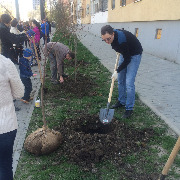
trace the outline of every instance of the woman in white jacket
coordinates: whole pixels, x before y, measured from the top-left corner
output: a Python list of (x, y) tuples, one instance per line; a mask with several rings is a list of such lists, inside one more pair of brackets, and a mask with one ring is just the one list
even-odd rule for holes
[(21, 98), (24, 94), (24, 88), (17, 70), (15, 66), (11, 60), (1, 55), (0, 56), (0, 180), (13, 180), (12, 163), (13, 146), (17, 131), (18, 126), (17, 121), (13, 99), (17, 98)]

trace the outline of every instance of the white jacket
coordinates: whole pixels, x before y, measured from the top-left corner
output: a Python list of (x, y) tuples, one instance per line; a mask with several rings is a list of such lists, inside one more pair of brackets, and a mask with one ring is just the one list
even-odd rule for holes
[(14, 106), (13, 99), (15, 99), (23, 97), (24, 93), (24, 86), (21, 80), (17, 70), (15, 66), (11, 60), (5, 57), (0, 54), (0, 134), (6, 133), (14, 130), (18, 128), (17, 119)]
[(11, 27), (10, 30), (10, 32), (18, 35), (19, 34), (21, 34), (25, 32), (21, 32), (16, 28), (18, 27)]

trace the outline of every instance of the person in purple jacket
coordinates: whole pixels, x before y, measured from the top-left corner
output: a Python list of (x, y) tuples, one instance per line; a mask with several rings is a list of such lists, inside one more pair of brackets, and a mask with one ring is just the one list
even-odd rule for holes
[[(36, 65), (38, 65), (37, 62), (35, 51), (35, 48), (37, 49), (38, 57), (39, 61), (41, 59), (40, 48), (39, 49), (40, 41), (40, 25), (34, 18), (32, 21), (32, 25), (33, 29), (31, 30), (33, 30), (35, 34), (34, 37), (35, 47), (34, 46), (33, 39), (31, 39), (31, 47), (33, 51), (33, 55), (34, 55), (32, 58), (31, 62), (31, 66)], [(33, 59), (35, 62), (36, 63), (33, 63)]]

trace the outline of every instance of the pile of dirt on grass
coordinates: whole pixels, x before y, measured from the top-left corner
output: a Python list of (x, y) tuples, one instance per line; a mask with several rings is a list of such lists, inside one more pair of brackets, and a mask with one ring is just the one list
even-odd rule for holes
[(93, 88), (96, 87), (96, 83), (89, 77), (83, 74), (77, 74), (76, 78), (76, 82), (75, 79), (75, 77), (76, 76), (72, 75), (66, 78), (64, 78), (64, 82), (61, 84), (53, 85), (52, 83), (52, 87), (48, 89), (49, 88), (45, 88), (45, 95), (47, 95), (49, 93), (52, 97), (55, 96), (57, 97), (57, 95), (63, 93), (67, 94), (71, 96), (76, 96), (74, 97), (80, 98), (86, 96), (92, 95), (93, 93)]
[[(64, 140), (63, 144), (59, 151), (59, 155), (66, 155), (70, 161), (75, 163), (82, 167), (83, 170), (88, 170), (88, 171), (93, 169), (95, 163), (101, 162), (105, 160), (108, 160), (119, 167), (127, 169), (128, 174), (133, 174), (133, 170), (125, 164), (121, 159), (126, 156), (144, 149), (148, 147), (145, 146), (154, 135), (154, 130), (150, 128), (142, 129), (144, 130), (139, 130), (129, 127), (125, 124), (115, 119), (111, 123), (107, 125), (103, 125), (99, 120), (98, 115), (85, 115), (81, 114), (80, 118), (74, 119), (69, 119), (64, 121), (60, 126), (54, 129), (62, 133)], [(149, 177), (146, 174), (146, 179)], [(142, 173), (141, 176), (145, 176)]]

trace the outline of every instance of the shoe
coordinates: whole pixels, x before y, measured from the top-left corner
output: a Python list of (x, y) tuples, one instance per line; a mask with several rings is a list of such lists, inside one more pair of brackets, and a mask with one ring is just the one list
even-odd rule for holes
[(59, 82), (57, 81), (51, 81), (51, 83), (55, 85), (59, 84)]
[(112, 108), (118, 108), (125, 107), (125, 105), (122, 105), (118, 100), (117, 103), (113, 105), (112, 104)]
[(29, 104), (29, 101), (22, 99), (20, 99), (23, 103), (28, 104)]
[(22, 109), (15, 106), (15, 111), (18, 111)]
[(35, 62), (34, 66), (38, 66), (37, 62), (36, 64)]
[(129, 117), (133, 114), (133, 110), (126, 110), (123, 116), (121, 117), (125, 119), (127, 118), (131, 118)]
[(30, 97), (29, 101), (33, 100), (34, 97)]
[(65, 78), (70, 77), (68, 75), (64, 74), (63, 73), (62, 77)]

